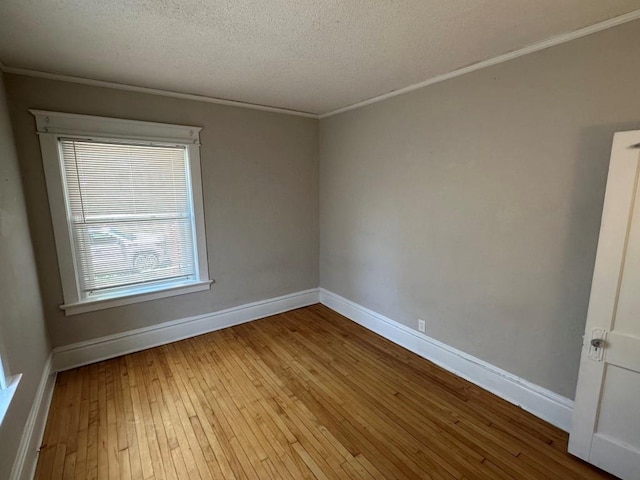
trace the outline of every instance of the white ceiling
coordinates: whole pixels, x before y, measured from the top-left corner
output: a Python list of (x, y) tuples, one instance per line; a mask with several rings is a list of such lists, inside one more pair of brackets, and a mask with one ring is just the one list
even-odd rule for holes
[(640, 8), (639, 0), (253, 0), (1, 0), (0, 5), (0, 59), (6, 66), (207, 96), (320, 114), (330, 112), (434, 77)]

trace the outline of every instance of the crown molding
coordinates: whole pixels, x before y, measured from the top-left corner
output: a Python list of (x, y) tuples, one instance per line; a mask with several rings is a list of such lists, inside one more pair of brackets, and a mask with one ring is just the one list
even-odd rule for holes
[(418, 83), (328, 112), (322, 114), (318, 114), (224, 99), (213, 97), (131, 85), (114, 82), (98, 80), (6, 66), (0, 60), (0, 71), (8, 73), (88, 85), (190, 100), (291, 115), (309, 118), (322, 119), (372, 104), (434, 84), (479, 70), (558, 45), (629, 22), (640, 19), (640, 8), (628, 13), (567, 33), (561, 34), (508, 53), (501, 55), (443, 74), (431, 78)]
[(287, 109), (218, 98), (201, 95), (184, 93), (112, 82), (65, 75), (40, 71), (6, 66), (0, 61), (0, 70), (5, 73), (69, 82), (73, 83), (142, 93), (176, 98), (223, 105), (257, 110), (303, 117), (318, 119), (318, 114)]
[(558, 45), (635, 20), (640, 19), (640, 8), (631, 12), (568, 33), (557, 35), (545, 40), (502, 55), (497, 56), (447, 73), (439, 75), (415, 84), (381, 95), (329, 112), (319, 115), (320, 120), (325, 118), (369, 105), (434, 84), (479, 70)]

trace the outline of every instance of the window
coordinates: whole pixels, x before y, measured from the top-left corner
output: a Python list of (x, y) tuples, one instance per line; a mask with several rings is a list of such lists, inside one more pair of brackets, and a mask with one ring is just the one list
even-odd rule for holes
[(8, 384), (7, 379), (8, 375), (5, 373), (5, 369), (2, 360), (2, 356), (0, 356), (0, 390), (3, 390), (7, 388)]
[(0, 425), (1, 425), (18, 386), (22, 376), (21, 374), (10, 377), (3, 363), (2, 338), (0, 334)]
[(208, 289), (212, 283), (208, 278), (199, 155), (199, 128), (50, 112), (33, 111), (39, 132), (64, 296), (63, 310), (68, 314), (78, 313), (141, 301)]

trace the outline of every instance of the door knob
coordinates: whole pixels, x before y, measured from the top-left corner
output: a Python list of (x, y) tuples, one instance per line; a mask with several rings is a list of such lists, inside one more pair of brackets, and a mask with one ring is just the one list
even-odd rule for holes
[(588, 358), (594, 361), (598, 362), (603, 361), (604, 354), (604, 350), (607, 344), (608, 331), (600, 328), (594, 328), (591, 332), (589, 343), (588, 352)]

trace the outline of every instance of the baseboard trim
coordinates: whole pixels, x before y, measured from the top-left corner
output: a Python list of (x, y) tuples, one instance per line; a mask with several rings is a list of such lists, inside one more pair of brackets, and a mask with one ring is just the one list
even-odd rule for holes
[(53, 370), (57, 372), (66, 370), (177, 341), (295, 309), (318, 303), (318, 289), (312, 289), (251, 303), (215, 312), (167, 322), (152, 326), (103, 337), (56, 348), (53, 351)]
[(496, 395), (514, 404), (565, 431), (570, 432), (573, 407), (573, 401), (528, 381), (477, 358), (427, 336), (330, 291), (319, 288), (319, 302), (368, 329)]
[(10, 480), (29, 480), (33, 479), (37, 463), (39, 449), (44, 435), (44, 431), (54, 389), (56, 374), (52, 370), (52, 355), (50, 354), (43, 369), (42, 375), (31, 410), (28, 416), (10, 476)]

